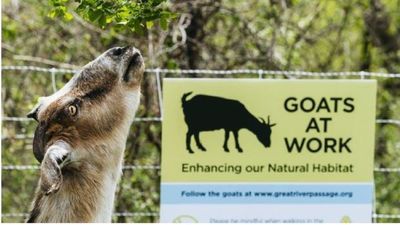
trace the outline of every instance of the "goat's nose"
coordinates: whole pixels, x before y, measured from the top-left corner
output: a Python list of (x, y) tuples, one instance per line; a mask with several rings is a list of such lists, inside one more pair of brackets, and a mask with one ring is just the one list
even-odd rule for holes
[(142, 62), (142, 58), (140, 52), (136, 51), (136, 53), (135, 51), (132, 57), (132, 61), (134, 61), (136, 63), (141, 63)]
[(134, 58), (137, 58), (141, 56), (139, 52), (135, 52), (133, 55)]
[(132, 54), (133, 52), (132, 57), (137, 60), (138, 59), (142, 58), (141, 52), (136, 48), (134, 47), (132, 47)]
[(133, 47), (132, 48), (135, 55), (138, 54), (140, 57), (141, 55), (141, 53), (137, 48)]

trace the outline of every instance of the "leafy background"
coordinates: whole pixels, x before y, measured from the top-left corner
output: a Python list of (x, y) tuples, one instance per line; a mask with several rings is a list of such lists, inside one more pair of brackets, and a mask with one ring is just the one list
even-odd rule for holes
[[(169, 0), (130, 1), (84, 0), (79, 1), (57, 0), (2, 0), (2, 65), (30, 65), (46, 67), (78, 68), (112, 46), (134, 45), (142, 51), (148, 68), (215, 69), (235, 69), (239, 68), (277, 70), (342, 71), (359, 71), (400, 72), (400, 0), (369, 0), (337, 1), (299, 0), (239, 1), (219, 0), (185, 1)], [(52, 94), (51, 81), (46, 74), (38, 72), (2, 71), (2, 115), (23, 117), (34, 105), (38, 97)], [(159, 212), (159, 170), (140, 170), (125, 170), (117, 192), (116, 212)], [(134, 123), (131, 129), (124, 164), (135, 165), (159, 165), (161, 148), (161, 124), (157, 122)], [(2, 170), (2, 214), (28, 212), (38, 177), (38, 170)], [(2, 165), (37, 165), (31, 151), (32, 139), (18, 139), (17, 134), (33, 135), (35, 122), (2, 122)], [(397, 125), (377, 124), (375, 162), (376, 167), (400, 167), (400, 131)], [(400, 173), (376, 173), (375, 177), (377, 214), (400, 214)], [(399, 79), (379, 79), (377, 119), (400, 118)], [(154, 76), (146, 75), (143, 84), (143, 97), (138, 116), (145, 117), (159, 116)], [(114, 216), (113, 222), (158, 222), (158, 216)], [(72, 74), (57, 75), (58, 89), (70, 78)], [(24, 217), (2, 217), (2, 222), (22, 222)], [(379, 219), (378, 222), (400, 222), (400, 219)], [(178, 75), (165, 74), (170, 77)]]

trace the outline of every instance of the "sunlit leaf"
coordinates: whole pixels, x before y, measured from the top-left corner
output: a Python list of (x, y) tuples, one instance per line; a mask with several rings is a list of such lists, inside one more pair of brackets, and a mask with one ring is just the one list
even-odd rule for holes
[(73, 15), (72, 14), (67, 12), (67, 13), (64, 14), (64, 19), (67, 21), (71, 21), (73, 19)]
[(153, 21), (147, 21), (146, 23), (146, 27), (149, 29), (151, 29), (152, 28), (154, 24)]

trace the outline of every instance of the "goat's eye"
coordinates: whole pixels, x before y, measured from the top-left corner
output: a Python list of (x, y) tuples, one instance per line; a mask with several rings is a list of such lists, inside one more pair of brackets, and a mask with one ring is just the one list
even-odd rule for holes
[(72, 105), (68, 106), (68, 111), (71, 116), (75, 116), (77, 113), (77, 107), (75, 105)]
[(123, 53), (123, 49), (122, 48), (118, 48), (114, 50), (112, 54), (115, 56), (119, 56)]

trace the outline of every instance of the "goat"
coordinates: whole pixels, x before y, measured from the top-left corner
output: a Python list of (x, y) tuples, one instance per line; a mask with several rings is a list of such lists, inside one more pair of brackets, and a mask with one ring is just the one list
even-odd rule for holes
[(144, 62), (140, 53), (135, 47), (116, 47), (110, 49), (91, 62), (86, 65), (62, 88), (51, 96), (39, 98), (39, 102), (27, 116), (39, 122), (35, 131), (33, 143), (33, 152), (36, 159), (41, 163), (40, 170), (40, 176), (28, 222), (50, 222), (54, 223), (63, 222), (73, 223), (80, 222), (111, 222), (114, 197), (117, 183), (122, 172), (123, 156), (128, 133), (140, 100), (140, 85), (144, 70)]
[(233, 133), (235, 141), (235, 146), (238, 152), (243, 152), (238, 139), (240, 129), (246, 129), (255, 134), (260, 143), (262, 143), (267, 149), (271, 144), (270, 138), (271, 134), (271, 128), (277, 124), (270, 124), (269, 115), (267, 124), (263, 118), (259, 120), (249, 112), (243, 104), (237, 100), (233, 100), (220, 97), (204, 95), (197, 95), (188, 100), (187, 97), (193, 93), (189, 92), (183, 95), (181, 99), (185, 122), (189, 128), (186, 134), (186, 147), (189, 153), (194, 153), (191, 147), (191, 137), (194, 136), (198, 148), (203, 151), (206, 151), (205, 147), (200, 143), (199, 134), (202, 131), (211, 131), (221, 129), (225, 129), (225, 138), (223, 146), (225, 152), (230, 152), (227, 145), (230, 132)]

